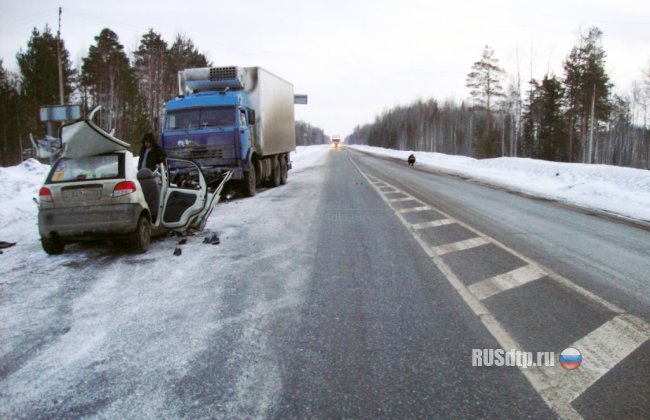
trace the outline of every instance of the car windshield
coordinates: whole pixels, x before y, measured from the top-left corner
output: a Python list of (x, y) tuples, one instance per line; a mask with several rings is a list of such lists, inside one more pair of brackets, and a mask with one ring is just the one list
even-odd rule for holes
[(120, 160), (118, 154), (108, 154), (110, 155), (92, 156), (75, 159), (71, 159), (65, 158), (58, 161), (53, 168), (50, 177), (50, 182), (55, 183), (85, 180), (95, 180), (117, 178), (123, 170), (120, 170)]
[(233, 127), (236, 123), (236, 113), (234, 107), (221, 107), (217, 108), (208, 108), (169, 112), (166, 117), (166, 123), (165, 125), (166, 131), (183, 131), (201, 129), (213, 127)]

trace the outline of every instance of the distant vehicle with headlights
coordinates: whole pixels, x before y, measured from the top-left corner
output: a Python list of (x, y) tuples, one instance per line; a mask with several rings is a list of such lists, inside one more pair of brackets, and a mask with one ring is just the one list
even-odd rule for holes
[(337, 149), (341, 147), (341, 137), (338, 135), (333, 135), (331, 139), (331, 143), (333, 148)]
[(144, 252), (149, 248), (151, 236), (169, 231), (202, 230), (220, 196), (221, 190), (231, 174), (225, 173), (217, 188), (209, 191), (203, 173), (194, 162), (178, 159), (168, 159), (153, 172), (146, 168), (137, 171), (137, 161), (128, 149), (130, 145), (112, 136), (89, 120), (80, 120), (61, 128), (62, 155), (53, 165), (39, 193), (38, 227), (43, 249), (47, 254), (61, 254), (68, 243), (90, 240), (109, 239), (121, 244), (127, 244), (139, 252)]

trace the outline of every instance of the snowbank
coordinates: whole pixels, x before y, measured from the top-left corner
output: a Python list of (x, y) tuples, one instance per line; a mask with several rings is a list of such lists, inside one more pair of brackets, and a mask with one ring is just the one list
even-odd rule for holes
[[(463, 156), (456, 156), (425, 152), (413, 152), (417, 160), (417, 164), (445, 172), (468, 177), (494, 185), (541, 197), (553, 199), (578, 206), (611, 213), (630, 218), (646, 221), (650, 221), (650, 171), (645, 170), (604, 165), (594, 165), (554, 162), (524, 158), (500, 158), (480, 160)], [(367, 146), (355, 145), (350, 147), (364, 152), (406, 160), (411, 151), (400, 151)]]
[(32, 198), (38, 198), (38, 192), (49, 170), (49, 165), (45, 165), (32, 158), (12, 167), (0, 167), (0, 229), (2, 233), (0, 240), (11, 241), (27, 236), (37, 236), (37, 207)]

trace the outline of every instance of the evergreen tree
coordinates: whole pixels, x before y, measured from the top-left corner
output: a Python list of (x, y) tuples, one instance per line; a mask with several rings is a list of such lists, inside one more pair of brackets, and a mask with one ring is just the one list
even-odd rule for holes
[[(16, 56), (21, 76), (22, 99), (25, 115), (25, 130), (32, 132), (39, 137), (45, 133), (45, 125), (39, 122), (39, 110), (40, 106), (59, 104), (60, 100), (58, 76), (57, 46), (58, 42), (56, 37), (52, 35), (50, 28), (46, 25), (42, 33), (34, 27), (26, 51), (20, 50)], [(61, 58), (63, 73), (64, 96), (66, 100), (73, 91), (73, 82), (76, 72), (72, 69), (69, 54), (61, 40)]]
[(167, 43), (162, 39), (161, 35), (150, 29), (142, 38), (139, 47), (134, 53), (135, 63), (134, 61), (135, 76), (138, 82), (140, 94), (145, 104), (147, 115), (148, 130), (158, 133), (160, 129), (161, 121), (161, 113), (164, 102), (168, 99), (165, 93), (165, 81), (167, 73), (167, 62), (166, 58), (167, 50)]
[(329, 137), (325, 135), (324, 131), (320, 128), (314, 126), (306, 122), (300, 121), (296, 121), (295, 125), (296, 141), (297, 145), (301, 145), (302, 146), (307, 145), (324, 144), (329, 141)]
[(466, 85), (470, 90), (470, 94), (473, 98), (475, 102), (486, 109), (487, 120), (487, 124), (483, 134), (478, 137), (483, 140), (479, 145), (485, 156), (490, 156), (494, 154), (496, 149), (495, 140), (492, 131), (492, 116), (491, 114), (495, 99), (504, 96), (501, 81), (505, 72), (498, 64), (498, 59), (494, 57), (494, 53), (493, 49), (486, 45), (482, 54), (481, 60), (474, 63), (472, 67), (472, 71), (468, 74), (466, 81)]
[(17, 76), (11, 74), (4, 68), (2, 60), (0, 60), (0, 166), (6, 166), (13, 165), (21, 161), (21, 156), (22, 148), (20, 143), (21, 139), (21, 123), (23, 119), (20, 113), (21, 107)]
[(205, 55), (199, 52), (190, 38), (184, 38), (179, 33), (167, 53), (165, 92), (168, 98), (175, 97), (178, 93), (178, 81), (177, 76), (179, 71), (188, 68), (198, 68), (211, 66)]
[[(601, 45), (602, 31), (596, 27), (591, 27), (587, 33), (581, 36), (579, 44), (574, 47), (564, 63), (567, 113), (569, 117), (569, 148), (570, 160), (575, 160), (577, 152), (580, 151), (583, 157), (583, 161), (591, 162), (592, 156), (589, 156), (588, 143), (588, 136), (592, 123), (595, 130), (599, 121), (606, 121), (611, 111), (611, 105), (610, 96), (611, 84), (605, 70), (605, 60), (606, 54)], [(576, 145), (575, 137), (580, 141), (581, 145)], [(594, 122), (591, 121), (592, 110), (594, 115)]]
[(88, 54), (83, 60), (82, 71), (80, 79), (85, 105), (88, 110), (102, 104), (103, 110), (100, 114), (98, 122), (106, 130), (115, 129), (117, 136), (132, 143), (138, 142), (141, 135), (147, 128), (145, 110), (137, 88), (136, 80), (123, 46), (119, 42), (117, 34), (111, 30), (106, 28), (95, 38), (96, 44), (90, 47)]
[(553, 76), (551, 77), (545, 76), (540, 87), (539, 102), (540, 100), (540, 121), (539, 134), (540, 144), (538, 157), (542, 159), (555, 161), (566, 160), (567, 156), (565, 146), (567, 138), (566, 121), (562, 109), (562, 105), (564, 98), (564, 89), (560, 80)]

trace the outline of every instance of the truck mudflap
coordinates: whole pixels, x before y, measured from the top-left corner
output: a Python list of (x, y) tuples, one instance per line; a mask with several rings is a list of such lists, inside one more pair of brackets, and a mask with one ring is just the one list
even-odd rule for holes
[(208, 184), (208, 192), (206, 205), (203, 211), (195, 216), (195, 218), (189, 223), (189, 229), (200, 231), (204, 229), (208, 219), (217, 203), (219, 202), (224, 186), (231, 178), (233, 174), (231, 170), (220, 174), (222, 176), (218, 179), (214, 178)]

